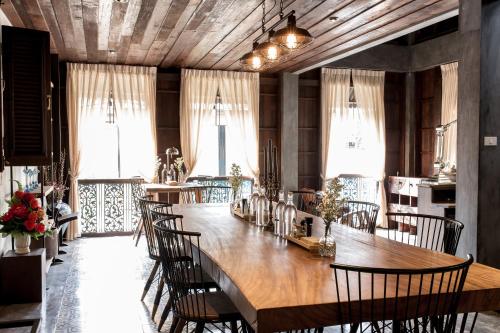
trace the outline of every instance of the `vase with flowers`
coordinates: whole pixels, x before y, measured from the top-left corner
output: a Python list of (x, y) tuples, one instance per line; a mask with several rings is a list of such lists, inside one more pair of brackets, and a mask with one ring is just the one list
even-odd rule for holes
[(14, 240), (15, 252), (18, 254), (26, 254), (30, 252), (31, 237), (37, 239), (51, 234), (50, 226), (47, 219), (44, 209), (40, 206), (39, 202), (34, 195), (28, 192), (23, 192), (19, 183), (19, 189), (14, 194), (11, 199), (7, 201), (9, 208), (7, 212), (0, 217), (0, 231), (4, 236), (11, 235)]
[(343, 213), (343, 208), (345, 203), (345, 199), (341, 198), (341, 194), (343, 186), (338, 178), (336, 177), (328, 182), (326, 190), (317, 208), (320, 215), (324, 222), (325, 228), (324, 234), (319, 241), (319, 254), (322, 256), (335, 257), (336, 253), (336, 242), (334, 237), (331, 233), (331, 223), (341, 217)]
[(177, 182), (181, 184), (185, 183), (186, 179), (185, 180), (184, 165), (184, 161), (183, 157), (179, 157), (174, 160), (174, 164), (177, 174)]

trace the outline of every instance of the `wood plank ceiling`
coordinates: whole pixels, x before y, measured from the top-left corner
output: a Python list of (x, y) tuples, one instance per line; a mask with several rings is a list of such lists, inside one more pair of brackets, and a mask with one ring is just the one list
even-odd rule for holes
[[(260, 24), (262, 16), (261, 0), (4, 0), (1, 8), (13, 26), (51, 31), (51, 49), (63, 60), (78, 62), (131, 64), (150, 65), (164, 67), (187, 67), (191, 68), (240, 70), (238, 59), (245, 53), (251, 50), (252, 42), (260, 33)], [(269, 71), (297, 71), (332, 58), (459, 8), (456, 0), (284, 0), (285, 14), (293, 9), (297, 12), (297, 25), (309, 30), (315, 39), (311, 45), (295, 52), (283, 62), (272, 67)], [(272, 24), (279, 19), (279, 0), (266, 0), (266, 24)]]

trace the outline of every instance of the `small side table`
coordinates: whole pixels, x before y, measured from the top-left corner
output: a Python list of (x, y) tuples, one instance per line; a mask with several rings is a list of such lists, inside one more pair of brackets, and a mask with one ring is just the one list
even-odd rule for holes
[(18, 255), (12, 250), (6, 252), (4, 256), (0, 258), (0, 299), (3, 304), (26, 303), (33, 303), (42, 302), (45, 296), (46, 282), (46, 256), (44, 248), (36, 249), (25, 255)]

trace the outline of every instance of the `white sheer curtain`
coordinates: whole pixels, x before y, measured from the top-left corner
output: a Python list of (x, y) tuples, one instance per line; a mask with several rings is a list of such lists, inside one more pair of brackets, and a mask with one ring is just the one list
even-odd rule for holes
[(227, 137), (226, 144), (227, 149), (226, 162), (226, 168), (230, 168), (231, 164), (235, 163), (241, 166), (242, 173), (255, 179), (259, 179), (258, 151), (259, 117), (259, 73), (240, 72), (218, 71), (220, 95), (225, 107)]
[(457, 111), (458, 89), (458, 62), (442, 65), (441, 64), (442, 80), (442, 105), (441, 124), (446, 125), (452, 123), (448, 128), (444, 135), (443, 158), (444, 163), (446, 163), (449, 168), (456, 166), (457, 138)]
[[(78, 178), (118, 178), (118, 164), (122, 169), (121, 176), (127, 178), (138, 175), (148, 178), (153, 177), (156, 152), (156, 127), (155, 123), (156, 103), (156, 68), (70, 63), (67, 66), (67, 102), (69, 133), (71, 179), (70, 204), (75, 211), (79, 211)], [(111, 89), (116, 109), (116, 124), (110, 124), (106, 122), (109, 110), (108, 105)], [(68, 236), (70, 239), (79, 236), (80, 230), (78, 223), (70, 225)]]
[[(78, 184), (78, 180), (81, 170), (81, 161), (87, 159), (93, 159), (93, 157), (85, 154), (92, 154), (91, 145), (94, 143), (89, 143), (90, 147), (83, 147), (82, 143), (88, 142), (96, 138), (92, 135), (92, 130), (97, 123), (104, 124), (105, 115), (107, 107), (110, 81), (109, 73), (105, 65), (96, 65), (67, 63), (67, 104), (69, 135), (69, 154), (70, 179), (71, 183), (70, 190), (69, 203), (74, 211), (79, 211)], [(79, 236), (80, 232), (79, 220), (70, 223), (67, 234), (68, 239), (73, 239)], [(96, 123), (91, 122), (94, 118)]]
[(343, 153), (345, 149), (345, 141), (341, 137), (341, 131), (348, 116), (349, 112), (349, 93), (351, 69), (337, 69), (323, 68), (321, 79), (321, 123), (322, 129), (321, 133), (322, 143), (322, 148), (321, 175), (323, 189), (326, 181), (343, 173), (350, 173), (349, 171), (345, 172)]
[(123, 163), (120, 163), (121, 175), (125, 177), (140, 176), (149, 181), (154, 177), (157, 150), (156, 145), (156, 67), (128, 66), (111, 66), (113, 96), (115, 103), (117, 115), (117, 123), (119, 131), (120, 159)]
[[(214, 120), (211, 116), (214, 103), (217, 92), (218, 83), (216, 71), (210, 71), (186, 69), (182, 69), (181, 76), (180, 118), (181, 151), (187, 170), (187, 177), (196, 169), (197, 163), (204, 154), (215, 154), (206, 149), (217, 149), (217, 141), (213, 142), (214, 138), (213, 132), (215, 129)], [(207, 138), (213, 139), (207, 141)]]
[(259, 174), (258, 161), (259, 99), (259, 78), (257, 73), (198, 70), (183, 69), (181, 76), (181, 95), (180, 118), (181, 146), (182, 152), (189, 175), (218, 175), (218, 129), (215, 122), (214, 106), (218, 89), (220, 93), (223, 107), (223, 120), (226, 124), (226, 169), (228, 170), (233, 162), (241, 166), (243, 174), (257, 178)]
[(379, 180), (379, 188), (378, 199), (380, 206), (378, 221), (383, 227), (387, 227), (387, 222), (386, 215), (387, 207), (384, 184), (385, 172), (385, 152), (386, 148), (385, 135), (384, 85), (385, 72), (379, 71), (352, 70), (352, 76), (356, 100), (361, 111), (360, 113), (363, 126), (365, 141), (364, 143), (366, 152), (364, 164), (368, 166), (365, 171), (365, 175)]

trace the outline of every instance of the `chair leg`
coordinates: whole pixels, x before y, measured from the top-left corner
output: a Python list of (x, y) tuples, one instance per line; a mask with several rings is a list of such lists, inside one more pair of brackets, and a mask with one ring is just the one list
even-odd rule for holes
[[(170, 328), (169, 333), (174, 333), (179, 320), (179, 317), (178, 317), (174, 315), (172, 321), (171, 327)], [(162, 330), (161, 329), (160, 325), (158, 328), (158, 331)]]
[(159, 305), (160, 303), (161, 297), (163, 293), (164, 283), (165, 283), (164, 280), (163, 276), (161, 276), (160, 281), (158, 285), (157, 291), (154, 302), (152, 312), (152, 317), (150, 318), (154, 319), (156, 313)]
[(161, 316), (160, 321), (158, 325), (158, 328), (160, 331), (169, 314), (171, 309), (172, 303), (170, 297), (166, 304)]
[(174, 333), (182, 333), (182, 331), (186, 323), (186, 320), (181, 318), (180, 318), (176, 326)]
[(237, 322), (238, 321), (234, 320), (230, 322), (231, 332), (232, 333), (238, 333), (238, 329)]
[(155, 263), (148, 279), (144, 288), (143, 293), (141, 299), (142, 302), (150, 288), (156, 274), (159, 267), (160, 263), (159, 261), (155, 261)]
[(138, 223), (133, 233), (133, 241), (137, 236), (139, 231), (142, 227), (142, 219), (139, 219)]
[(202, 333), (204, 329), (205, 325), (205, 323), (203, 322), (197, 322), (196, 324), (195, 333)]
[(352, 326), (351, 324), (350, 331), (348, 332), (353, 333), (354, 333), (358, 331), (359, 325), (360, 324), (353, 324)]
[(137, 246), (139, 241), (142, 234), (143, 228), (143, 224), (141, 220), (140, 226), (137, 227), (139, 228), (135, 244), (136, 248)]

